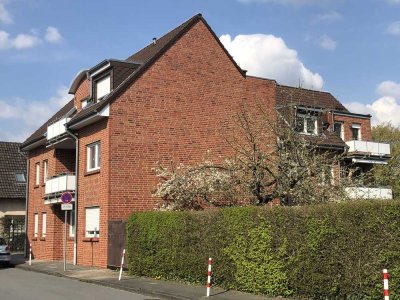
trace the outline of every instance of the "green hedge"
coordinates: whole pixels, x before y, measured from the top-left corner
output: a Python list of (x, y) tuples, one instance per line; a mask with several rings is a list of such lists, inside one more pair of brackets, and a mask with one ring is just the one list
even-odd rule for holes
[(391, 299), (400, 299), (400, 201), (395, 201), (366, 201), (327, 205), (303, 207), (278, 207), (270, 208), (242, 207), (212, 210), (201, 212), (148, 212), (132, 214), (127, 225), (127, 233), (129, 265), (129, 272), (134, 275), (140, 275), (205, 284), (208, 257), (213, 257), (213, 283), (228, 288), (274, 296), (288, 296), (318, 299), (382, 299), (383, 288), (381, 270), (387, 267), (391, 276), (390, 281)]

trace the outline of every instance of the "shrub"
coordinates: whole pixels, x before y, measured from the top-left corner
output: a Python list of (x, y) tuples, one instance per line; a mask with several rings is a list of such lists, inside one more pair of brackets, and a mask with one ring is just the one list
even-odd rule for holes
[(211, 210), (200, 212), (146, 212), (133, 214), (128, 221), (127, 231), (129, 270), (131, 274), (140, 275), (198, 283), (205, 283), (208, 256), (213, 257), (213, 282), (223, 287), (273, 296), (290, 296), (318, 299), (376, 299), (382, 297), (382, 268), (388, 268), (391, 275), (390, 281), (391, 299), (399, 299), (400, 283), (400, 201), (361, 201), (356, 202), (303, 207), (241, 207)]

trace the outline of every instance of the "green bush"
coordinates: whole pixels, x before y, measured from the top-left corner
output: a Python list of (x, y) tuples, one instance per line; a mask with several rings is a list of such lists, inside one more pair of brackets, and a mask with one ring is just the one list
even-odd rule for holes
[(205, 283), (208, 257), (214, 258), (212, 282), (223, 287), (273, 296), (290, 296), (315, 299), (382, 299), (382, 268), (389, 268), (391, 299), (400, 300), (400, 286), (400, 201), (395, 201), (365, 201), (327, 205), (303, 207), (241, 207), (195, 212), (146, 212), (133, 214), (128, 221), (127, 232), (129, 270), (130, 274), (200, 283)]

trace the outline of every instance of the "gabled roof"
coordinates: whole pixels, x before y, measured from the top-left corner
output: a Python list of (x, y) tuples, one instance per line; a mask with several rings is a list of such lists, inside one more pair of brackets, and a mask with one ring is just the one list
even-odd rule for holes
[(7, 142), (0, 142), (0, 198), (14, 199), (17, 198), (25, 198), (26, 187), (26, 183), (17, 183), (16, 178), (16, 173), (23, 173), (26, 177), (26, 158), (18, 152), (19, 147), (21, 143)]
[[(84, 119), (93, 115), (95, 115), (105, 107), (139, 77), (160, 57), (181, 37), (196, 24), (201, 20), (214, 36), (216, 40), (221, 46), (231, 61), (242, 75), (245, 76), (245, 71), (240, 68), (233, 58), (224, 47), (216, 35), (202, 16), (201, 14), (197, 14), (160, 38), (154, 43), (148, 45), (126, 59), (125, 61), (129, 63), (134, 63), (138, 65), (138, 68), (131, 73), (118, 87), (116, 87), (101, 101), (87, 107), (75, 115), (68, 124), (68, 126), (75, 124)], [(49, 124), (60, 118), (73, 108), (73, 99), (68, 104), (59, 111), (44, 124), (27, 139), (22, 143), (21, 148), (25, 147), (43, 138)], [(77, 88), (79, 81), (83, 79), (87, 69), (77, 74), (70, 92)]]
[(74, 106), (74, 100), (72, 99), (54, 115), (48, 120), (38, 129), (20, 145), (21, 149), (30, 144), (40, 140), (45, 137), (45, 135), (47, 131), (47, 126), (51, 124), (66, 115)]
[(282, 85), (277, 85), (277, 106), (288, 106), (295, 105), (308, 107), (313, 108), (325, 109), (341, 111), (345, 112), (349, 112), (333, 95), (327, 92), (305, 89)]
[(223, 46), (219, 39), (212, 30), (201, 14), (197, 14), (160, 38), (154, 43), (152, 43), (137, 52), (126, 59), (129, 62), (141, 63), (140, 67), (129, 76), (116, 88), (101, 101), (81, 111), (72, 118), (68, 125), (74, 124), (88, 117), (97, 113), (114, 99), (139, 77), (160, 57), (181, 37), (197, 23), (201, 20), (214, 36), (216, 40), (220, 45), (232, 62), (243, 76), (245, 76), (245, 72), (236, 63), (233, 58)]

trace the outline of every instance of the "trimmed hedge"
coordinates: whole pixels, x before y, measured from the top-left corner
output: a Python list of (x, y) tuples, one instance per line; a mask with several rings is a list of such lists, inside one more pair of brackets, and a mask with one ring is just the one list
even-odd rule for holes
[(241, 207), (195, 212), (146, 212), (132, 214), (127, 224), (127, 249), (130, 274), (177, 280), (205, 284), (208, 257), (213, 257), (213, 283), (223, 287), (273, 296), (288, 296), (318, 299), (381, 299), (383, 290), (381, 269), (389, 268), (391, 299), (400, 299), (400, 235), (400, 201), (365, 201), (328, 205), (301, 207)]

